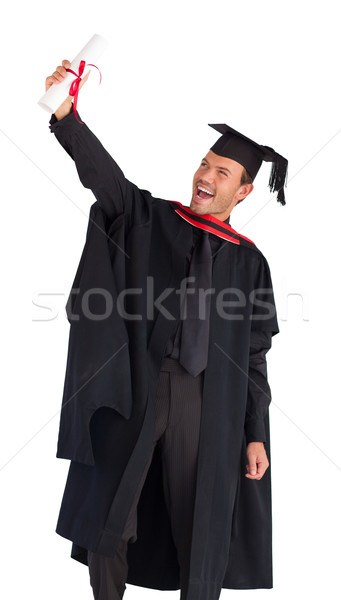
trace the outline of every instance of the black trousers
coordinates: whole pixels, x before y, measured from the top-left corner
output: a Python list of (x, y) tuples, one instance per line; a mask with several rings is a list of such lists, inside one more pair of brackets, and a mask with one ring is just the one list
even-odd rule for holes
[(127, 553), (127, 544), (137, 540), (137, 505), (153, 456), (156, 444), (161, 444), (163, 472), (163, 484), (166, 504), (171, 523), (173, 538), (177, 551), (180, 573), (181, 600), (186, 600), (192, 533), (193, 512), (195, 496), (196, 474), (201, 415), (203, 372), (194, 378), (175, 359), (165, 358), (161, 367), (157, 389), (155, 411), (155, 432), (153, 448), (138, 487), (132, 507), (127, 519), (121, 541), (114, 557), (108, 558), (88, 551), (89, 572), (95, 600), (121, 600), (125, 591), (128, 572)]

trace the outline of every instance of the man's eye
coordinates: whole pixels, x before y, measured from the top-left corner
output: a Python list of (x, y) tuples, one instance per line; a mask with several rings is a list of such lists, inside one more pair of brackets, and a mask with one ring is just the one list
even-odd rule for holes
[(207, 163), (202, 162), (201, 165), (202, 166), (207, 166)]
[(226, 176), (227, 176), (227, 173), (224, 171), (219, 171), (220, 173)]

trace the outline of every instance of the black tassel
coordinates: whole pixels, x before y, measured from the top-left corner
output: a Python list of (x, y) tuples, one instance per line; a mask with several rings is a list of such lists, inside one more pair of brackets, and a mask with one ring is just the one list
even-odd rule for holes
[(287, 159), (276, 153), (275, 154), (275, 159), (272, 163), (272, 167), (268, 186), (269, 185), (271, 192), (278, 192), (277, 199), (282, 205), (286, 204), (284, 191), (284, 187), (287, 181), (287, 173), (288, 163)]

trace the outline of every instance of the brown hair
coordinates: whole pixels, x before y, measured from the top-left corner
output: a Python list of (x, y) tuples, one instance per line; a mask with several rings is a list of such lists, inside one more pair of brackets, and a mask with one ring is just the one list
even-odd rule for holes
[(243, 185), (248, 184), (253, 182), (253, 180), (246, 168), (244, 166), (242, 173), (240, 183), (240, 185)]

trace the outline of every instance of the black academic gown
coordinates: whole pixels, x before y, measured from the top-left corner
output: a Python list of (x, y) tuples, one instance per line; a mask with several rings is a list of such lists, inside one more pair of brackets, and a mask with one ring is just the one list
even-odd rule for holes
[[(91, 206), (85, 244), (66, 307), (70, 326), (69, 344), (59, 434), (57, 456), (71, 461), (57, 526), (57, 533), (73, 541), (72, 556), (87, 564), (87, 549), (111, 557), (115, 554), (141, 477), (152, 447), (154, 428), (154, 403), (159, 370), (168, 340), (174, 334), (179, 316), (179, 287), (185, 272), (185, 258), (192, 245), (193, 227), (175, 212), (173, 203), (155, 198), (126, 179), (120, 169), (86, 125), (80, 125), (71, 114), (60, 122), (51, 119), (51, 130), (75, 162), (82, 183), (93, 191), (97, 201)], [(204, 376), (202, 410), (188, 595), (188, 600), (216, 600), (222, 588), (272, 588), (271, 466), (260, 481), (245, 478), (247, 462), (245, 428), (248, 407), (252, 406), (248, 383), (250, 335), (252, 330), (267, 331), (276, 334), (278, 329), (270, 272), (266, 259), (253, 243), (238, 235), (238, 243), (224, 241), (213, 263), (210, 327), (209, 356)], [(163, 590), (179, 589), (179, 569), (162, 487), (161, 457), (157, 446), (138, 505), (138, 541), (128, 545), (128, 583)], [(261, 418), (255, 409), (253, 418), (266, 435), (266, 451), (271, 465), (269, 420), (268, 412)], [(236, 301), (233, 289), (242, 290), (244, 301), (218, 309), (217, 298), (228, 288), (232, 292), (223, 299)], [(264, 394), (269, 398), (269, 387), (264, 380)], [(254, 289), (264, 291), (253, 301)]]

